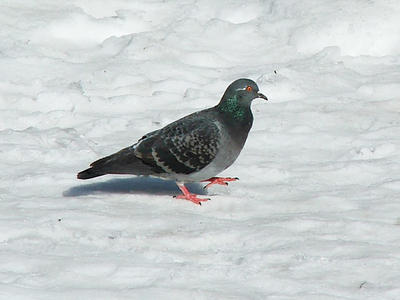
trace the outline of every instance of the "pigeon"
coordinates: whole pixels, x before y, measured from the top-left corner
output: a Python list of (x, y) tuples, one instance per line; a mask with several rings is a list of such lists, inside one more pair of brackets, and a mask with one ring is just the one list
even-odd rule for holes
[(201, 198), (189, 191), (184, 183), (197, 182), (209, 182), (205, 188), (215, 184), (226, 185), (230, 182), (238, 180), (238, 177), (215, 177), (221, 172), (229, 167), (238, 157), (244, 145), (253, 122), (253, 116), (251, 110), (251, 101), (257, 98), (268, 100), (266, 96), (259, 92), (259, 88), (255, 82), (249, 79), (241, 78), (231, 83), (216, 106), (193, 113), (171, 123), (160, 129), (146, 134), (134, 144), (106, 157), (100, 159), (92, 163), (89, 168), (77, 174), (77, 179), (88, 179), (108, 174), (128, 174), (141, 176), (152, 176), (175, 181), (182, 193), (175, 198), (184, 199), (199, 205), (210, 198)]

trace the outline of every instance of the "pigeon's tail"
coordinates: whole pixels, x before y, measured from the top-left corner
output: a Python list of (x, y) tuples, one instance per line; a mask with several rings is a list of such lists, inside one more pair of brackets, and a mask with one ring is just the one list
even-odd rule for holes
[(78, 173), (77, 176), (78, 179), (88, 179), (108, 174), (120, 174), (143, 175), (155, 175), (160, 173), (160, 169), (155, 166), (150, 165), (145, 163), (140, 159), (136, 156), (132, 148), (128, 147), (118, 152), (106, 157), (100, 159), (94, 162), (90, 165), (91, 167), (85, 170)]
[(77, 176), (78, 179), (88, 179), (100, 176), (105, 175), (105, 173), (96, 171), (97, 170), (93, 168), (89, 168), (85, 170), (78, 173)]

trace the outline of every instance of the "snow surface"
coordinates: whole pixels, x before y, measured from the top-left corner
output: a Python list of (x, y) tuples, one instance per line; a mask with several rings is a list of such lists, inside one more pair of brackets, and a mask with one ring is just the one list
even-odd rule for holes
[[(1, 0), (0, 8), (0, 299), (324, 299), (400, 299), (400, 2), (396, 0), (219, 1), (203, 0), (162, 1), (28, 0)], [(79, 182), (75, 174), (94, 160), (131, 144), (143, 135), (191, 112), (215, 105), (230, 82), (241, 77), (253, 78), (271, 101), (256, 100), (253, 104), (255, 122), (241, 157), (223, 175), (241, 178), (230, 186), (210, 188), (211, 201), (200, 206), (170, 197), (178, 191), (173, 182), (144, 178), (110, 176)], [(191, 191), (202, 192), (200, 184), (192, 184)]]

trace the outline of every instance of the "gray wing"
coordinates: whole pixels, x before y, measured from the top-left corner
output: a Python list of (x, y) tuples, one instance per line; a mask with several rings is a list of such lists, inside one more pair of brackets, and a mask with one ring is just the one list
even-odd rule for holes
[(174, 122), (148, 136), (147, 135), (135, 145), (135, 155), (139, 158), (146, 164), (163, 169), (166, 173), (189, 174), (200, 170), (209, 164), (215, 157), (218, 151), (220, 142), (220, 134), (219, 129), (214, 122), (206, 118), (197, 116), (195, 117), (187, 117)]
[(88, 179), (108, 174), (122, 174), (145, 175), (156, 175), (165, 171), (155, 164), (155, 162), (148, 161), (146, 162), (135, 155), (135, 146), (142, 141), (147, 139), (147, 138), (157, 134), (157, 130), (150, 133), (144, 136), (134, 145), (123, 149), (111, 155), (102, 158), (92, 163), (89, 168), (78, 173), (77, 177), (80, 179)]
[(131, 174), (135, 175), (190, 174), (200, 170), (209, 164), (215, 157), (218, 151), (220, 142), (220, 134), (219, 129), (214, 122), (195, 113), (189, 116), (174, 122), (161, 129), (149, 133), (144, 136), (134, 145), (123, 149), (118, 152), (98, 160), (92, 163), (90, 168), (83, 171), (78, 174), (78, 179), (87, 179), (108, 174)]

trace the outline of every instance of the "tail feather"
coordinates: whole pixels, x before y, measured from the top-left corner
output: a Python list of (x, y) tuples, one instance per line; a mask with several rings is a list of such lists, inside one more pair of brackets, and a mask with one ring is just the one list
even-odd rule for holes
[(94, 168), (89, 168), (85, 170), (78, 173), (77, 176), (78, 179), (88, 179), (104, 175), (106, 174), (104, 173), (96, 171)]
[(91, 167), (85, 170), (78, 173), (77, 176), (78, 179), (88, 179), (108, 174), (120, 174), (143, 175), (153, 175), (159, 173), (157, 169), (150, 165), (146, 164), (134, 154), (134, 151), (129, 147), (118, 152), (108, 156), (100, 159), (94, 162), (90, 165)]

